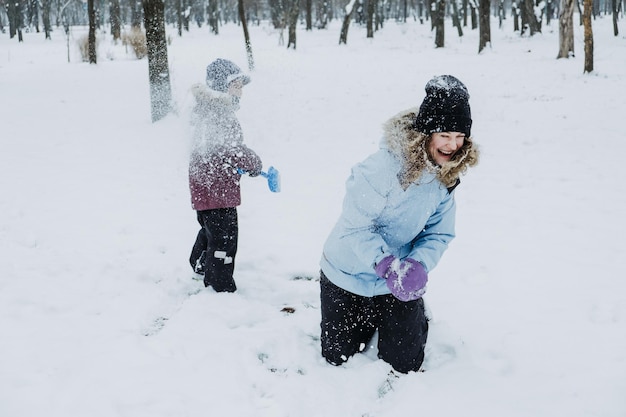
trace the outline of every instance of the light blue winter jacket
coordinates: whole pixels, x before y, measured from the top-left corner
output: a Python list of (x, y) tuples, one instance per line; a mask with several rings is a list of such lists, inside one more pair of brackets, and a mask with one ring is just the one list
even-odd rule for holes
[(389, 138), (387, 133), (378, 151), (354, 167), (346, 183), (346, 192), (341, 215), (325, 243), (320, 266), (327, 278), (336, 285), (348, 291), (363, 296), (372, 296), (390, 293), (384, 280), (376, 275), (374, 268), (377, 262), (389, 254), (403, 259), (409, 257), (421, 262), (427, 271), (431, 271), (437, 264), (455, 234), (455, 209), (454, 192), (449, 192), (446, 186), (439, 181), (433, 172), (424, 171), (420, 179), (403, 189), (399, 180), (403, 158), (389, 146), (389, 142), (399, 138)]

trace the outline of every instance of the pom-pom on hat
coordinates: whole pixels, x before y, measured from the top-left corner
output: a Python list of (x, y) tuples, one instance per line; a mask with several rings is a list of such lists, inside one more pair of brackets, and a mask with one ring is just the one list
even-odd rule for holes
[(218, 58), (207, 66), (206, 73), (206, 82), (208, 87), (213, 90), (223, 92), (227, 92), (229, 84), (233, 81), (238, 79), (242, 81), (244, 85), (248, 84), (250, 81), (250, 77), (243, 73), (237, 65), (227, 59)]
[(426, 95), (420, 107), (419, 112), (414, 123), (414, 128), (419, 131), (428, 134), (436, 132), (459, 132), (464, 133), (466, 137), (470, 137), (472, 122), (469, 101), (469, 94), (465, 85), (459, 80), (453, 76), (449, 75), (442, 75), (432, 78), (425, 86)]

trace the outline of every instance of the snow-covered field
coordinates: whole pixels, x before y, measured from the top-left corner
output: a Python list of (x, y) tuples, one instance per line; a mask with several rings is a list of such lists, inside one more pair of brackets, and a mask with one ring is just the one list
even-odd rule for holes
[[(287, 50), (269, 25), (250, 26), (256, 69), (244, 93), (239, 115), (248, 145), (282, 173), (282, 193), (271, 193), (262, 178), (244, 178), (236, 277), (238, 293), (218, 295), (193, 279), (187, 260), (198, 226), (189, 203), (187, 180), (189, 85), (203, 81), (206, 64), (220, 56), (247, 67), (241, 28), (231, 23), (216, 37), (197, 27), (179, 39), (172, 28), (169, 61), (177, 113), (151, 124), (146, 60), (138, 61), (101, 33), (98, 65), (81, 64), (74, 42), (85, 30), (73, 28), (69, 64), (65, 36), (59, 28), (47, 42), (42, 34), (26, 34), (22, 44), (1, 34), (0, 38), (0, 417), (93, 417), (230, 416), (305, 417), (416, 416), (549, 417), (626, 416), (626, 186), (624, 179), (626, 84), (626, 38), (613, 36), (610, 18), (594, 20), (595, 73), (583, 75), (583, 28), (576, 27), (576, 58), (558, 61), (558, 21), (531, 39), (492, 24), (492, 47), (478, 56), (478, 33), (466, 29), (463, 39), (448, 25), (445, 48), (435, 50), (429, 24), (388, 22), (373, 40), (365, 38), (365, 28), (351, 27), (347, 46), (338, 46), (339, 21), (326, 31), (298, 32), (297, 51)], [(377, 395), (390, 367), (376, 358), (375, 346), (337, 369), (320, 358), (318, 264), (322, 245), (340, 210), (344, 184), (352, 165), (377, 149), (382, 123), (397, 112), (420, 104), (428, 78), (442, 73), (454, 74), (469, 86), (474, 124), (472, 131), (483, 157), (457, 190), (457, 238), (431, 275), (426, 300), (433, 315), (424, 372), (402, 376), (384, 398)]]

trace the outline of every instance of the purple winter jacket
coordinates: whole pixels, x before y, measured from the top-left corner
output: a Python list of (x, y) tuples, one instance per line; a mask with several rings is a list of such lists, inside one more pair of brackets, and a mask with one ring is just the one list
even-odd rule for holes
[(189, 165), (189, 183), (191, 195), (192, 208), (198, 211), (221, 208), (232, 208), (241, 204), (240, 181), (241, 176), (236, 169), (239, 168), (253, 175), (258, 174), (262, 168), (262, 162), (258, 155), (243, 143), (243, 133), (235, 112), (240, 107), (232, 95), (211, 90), (200, 83), (191, 88), (196, 101), (192, 115), (193, 139)]

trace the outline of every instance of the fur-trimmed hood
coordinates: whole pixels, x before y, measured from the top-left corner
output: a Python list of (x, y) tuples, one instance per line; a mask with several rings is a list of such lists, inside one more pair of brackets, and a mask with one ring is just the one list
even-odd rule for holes
[(383, 124), (384, 136), (383, 142), (388, 148), (402, 163), (402, 168), (398, 175), (398, 179), (404, 189), (419, 179), (425, 170), (434, 173), (437, 177), (447, 188), (456, 184), (460, 176), (466, 172), (468, 168), (478, 163), (479, 152), (471, 137), (465, 139), (464, 145), (459, 149), (450, 162), (439, 167), (428, 154), (427, 146), (431, 136), (415, 130), (413, 126), (420, 108), (412, 108), (401, 112), (391, 118)]
[(209, 153), (221, 146), (237, 146), (243, 144), (243, 133), (235, 112), (239, 109), (237, 97), (210, 89), (206, 85), (198, 83), (191, 86), (191, 92), (196, 101), (192, 110), (190, 123), (193, 128), (192, 137), (192, 152), (203, 154)]
[(210, 89), (204, 84), (200, 83), (196, 83), (191, 86), (190, 90), (195, 99), (197, 104), (203, 106), (207, 105), (212, 106), (222, 106), (227, 107), (233, 105), (233, 98), (230, 94)]

